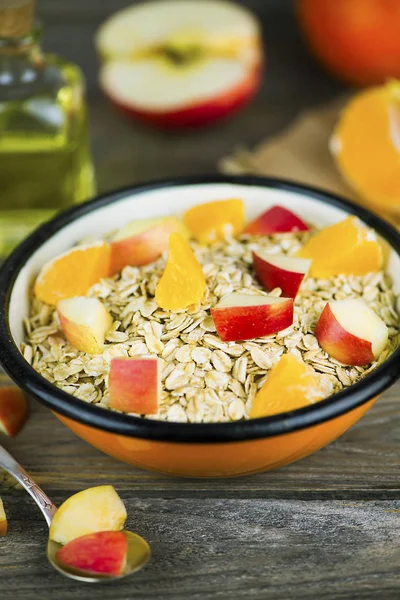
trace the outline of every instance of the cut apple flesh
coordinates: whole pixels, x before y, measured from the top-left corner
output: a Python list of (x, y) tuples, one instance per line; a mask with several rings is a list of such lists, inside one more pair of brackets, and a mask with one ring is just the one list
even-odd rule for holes
[(109, 485), (105, 485), (86, 489), (68, 498), (59, 508), (53, 518), (50, 528), (50, 539), (59, 543), (65, 544), (84, 535), (101, 531), (120, 531), (123, 527), (127, 516), (124, 504), (113, 487)]
[(57, 551), (56, 558), (63, 567), (89, 574), (96, 574), (110, 576), (119, 576), (123, 574), (126, 563), (128, 548), (128, 543), (125, 533), (121, 531), (103, 531), (82, 536), (71, 541)]
[(97, 354), (102, 352), (106, 333), (110, 328), (112, 324), (112, 318), (101, 302), (97, 298), (77, 297), (72, 298), (60, 301), (57, 305), (57, 311), (61, 328), (66, 338), (70, 344), (79, 350), (92, 354)]
[(361, 300), (355, 299), (328, 302), (321, 314), (315, 330), (315, 335), (321, 347), (334, 358), (344, 364), (358, 366), (366, 365), (377, 359), (384, 349), (388, 340), (388, 330), (384, 322)]
[(183, 3), (179, 0), (169, 0), (161, 2), (157, 1), (143, 3), (118, 11), (101, 26), (96, 37), (96, 44), (100, 53), (106, 58), (128, 57), (134, 59), (146, 52), (157, 52), (161, 47), (177, 48), (198, 46), (213, 51), (235, 52), (239, 48), (251, 47), (260, 35), (258, 22), (251, 12), (237, 4), (218, 0), (187, 0)]
[(241, 106), (253, 96), (259, 87), (260, 79), (260, 67), (259, 62), (251, 67), (239, 60), (226, 58), (205, 58), (187, 66), (178, 66), (163, 58), (144, 59), (133, 62), (126, 60), (113, 61), (103, 66), (101, 73), (101, 85), (112, 101), (121, 108), (135, 116), (161, 125), (182, 126), (207, 122), (224, 115)]
[(127, 413), (150, 414), (156, 414), (158, 411), (158, 406), (160, 394), (160, 375), (159, 362), (157, 357), (143, 356), (128, 358), (112, 358), (109, 378), (110, 408)]
[(270, 296), (249, 295), (235, 292), (224, 297), (211, 311), (212, 317), (218, 333), (223, 341), (237, 341), (256, 338), (271, 335), (289, 327), (293, 322), (293, 298), (278, 298)]
[(300, 286), (305, 276), (309, 271), (312, 261), (309, 259), (304, 259), (282, 255), (272, 254), (261, 250), (253, 253), (253, 265), (258, 278), (267, 291), (271, 291), (276, 288), (280, 288), (284, 297), (294, 298), (297, 294)]
[(0, 497), (0, 536), (5, 536), (7, 532), (7, 520), (2, 500)]

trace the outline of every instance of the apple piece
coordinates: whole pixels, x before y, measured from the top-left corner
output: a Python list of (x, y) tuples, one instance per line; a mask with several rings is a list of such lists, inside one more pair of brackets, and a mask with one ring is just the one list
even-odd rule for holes
[(381, 318), (360, 299), (345, 299), (327, 303), (322, 311), (315, 330), (315, 335), (321, 347), (332, 357), (346, 365), (362, 366), (370, 363), (377, 359), (387, 344), (388, 338), (388, 330)]
[(24, 393), (18, 388), (14, 386), (7, 386), (3, 387), (0, 387), (0, 431), (11, 437), (15, 436), (20, 431), (27, 420), (29, 411), (27, 399)]
[(218, 304), (211, 309), (211, 314), (219, 336), (224, 341), (235, 341), (246, 340), (271, 335), (288, 327), (293, 324), (293, 307), (294, 303), (292, 298), (283, 298), (260, 295), (251, 295), (234, 292), (223, 297)]
[(0, 536), (5, 536), (7, 532), (7, 519), (3, 503), (1, 497), (0, 500)]
[(156, 260), (168, 247), (170, 234), (176, 232), (181, 233), (185, 238), (189, 238), (189, 233), (183, 223), (177, 217), (162, 217), (160, 218), (144, 219), (131, 222), (126, 225), (115, 234), (111, 243), (111, 260), (110, 271), (112, 275), (119, 272), (127, 265), (137, 266), (141, 266)]
[(281, 206), (276, 205), (270, 208), (264, 212), (258, 217), (247, 225), (244, 231), (244, 233), (256, 235), (268, 235), (278, 233), (283, 233), (304, 231), (308, 231), (310, 228), (304, 221), (291, 211)]
[(73, 495), (64, 502), (54, 515), (50, 528), (50, 539), (63, 545), (84, 535), (101, 531), (117, 531), (122, 530), (127, 517), (125, 506), (112, 485), (104, 485), (86, 489)]
[(201, 125), (225, 116), (247, 103), (255, 94), (260, 86), (263, 55), (260, 27), (258, 21), (248, 10), (234, 3), (216, 0), (191, 0), (187, 2), (167, 0), (163, 2), (147, 2), (118, 12), (105, 22), (98, 32), (96, 40), (98, 49), (104, 61), (100, 74), (100, 83), (106, 94), (115, 105), (131, 116), (157, 126), (170, 128)]
[(112, 318), (101, 302), (97, 298), (78, 297), (74, 297), (57, 302), (57, 311), (61, 328), (66, 338), (70, 344), (79, 350), (91, 354), (98, 354), (102, 352), (106, 333), (110, 328), (112, 324)]
[(126, 564), (128, 549), (128, 544), (126, 536), (123, 531), (103, 531), (85, 535), (77, 538), (69, 542), (56, 552), (56, 558), (63, 567), (89, 574), (98, 574), (112, 576), (119, 576), (123, 574)]
[(139, 356), (130, 358), (112, 358), (109, 379), (110, 408), (127, 413), (150, 414), (156, 414), (158, 411), (158, 407), (161, 390), (161, 378), (159, 361), (157, 357), (151, 356)]
[(284, 297), (294, 298), (297, 294), (300, 286), (305, 276), (309, 271), (312, 261), (309, 259), (304, 259), (278, 254), (272, 254), (258, 249), (257, 253), (253, 251), (253, 266), (258, 278), (267, 291), (271, 291), (275, 288), (280, 288)]

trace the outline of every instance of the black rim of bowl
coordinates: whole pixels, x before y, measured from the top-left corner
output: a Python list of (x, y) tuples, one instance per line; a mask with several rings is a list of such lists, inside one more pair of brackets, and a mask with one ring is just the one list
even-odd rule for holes
[(140, 184), (102, 195), (90, 201), (67, 210), (41, 226), (16, 248), (0, 268), (0, 360), (5, 370), (20, 387), (55, 412), (85, 425), (110, 432), (136, 438), (174, 442), (199, 443), (244, 441), (285, 434), (323, 423), (344, 414), (374, 398), (394, 383), (400, 375), (400, 347), (385, 362), (359, 382), (314, 405), (279, 415), (250, 420), (224, 423), (181, 423), (165, 422), (120, 414), (84, 402), (64, 392), (38, 374), (24, 359), (13, 340), (8, 320), (11, 291), (21, 269), (33, 253), (51, 236), (77, 218), (130, 195), (137, 195), (146, 191), (179, 186), (226, 183), (248, 186), (258, 186), (297, 193), (337, 207), (357, 216), (385, 239), (396, 252), (400, 255), (400, 234), (389, 224), (369, 211), (337, 196), (316, 188), (278, 179), (249, 176), (232, 177), (212, 175), (200, 177), (187, 177), (157, 181), (146, 184)]

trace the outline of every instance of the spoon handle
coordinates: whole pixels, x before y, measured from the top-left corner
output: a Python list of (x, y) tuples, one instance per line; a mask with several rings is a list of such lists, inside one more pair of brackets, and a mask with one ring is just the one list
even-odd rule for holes
[(0, 466), (4, 469), (18, 481), (31, 496), (39, 507), (43, 514), (48, 525), (50, 525), (57, 508), (51, 501), (43, 491), (30, 477), (20, 464), (0, 445)]

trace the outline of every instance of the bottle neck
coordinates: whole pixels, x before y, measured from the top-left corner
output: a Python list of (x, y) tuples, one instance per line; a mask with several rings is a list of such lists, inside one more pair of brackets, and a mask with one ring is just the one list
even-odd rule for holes
[(43, 58), (40, 47), (41, 30), (41, 26), (36, 26), (33, 30), (24, 36), (16, 37), (0, 37), (0, 87), (13, 85), (26, 84), (35, 80), (37, 70), (43, 62)]

